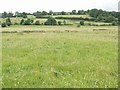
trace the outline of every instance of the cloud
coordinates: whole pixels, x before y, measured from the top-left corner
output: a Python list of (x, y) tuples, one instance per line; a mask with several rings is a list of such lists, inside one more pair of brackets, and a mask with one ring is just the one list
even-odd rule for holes
[(50, 10), (55, 11), (70, 11), (74, 9), (79, 10), (83, 10), (81, 9), (86, 10), (96, 8), (106, 10), (116, 10), (117, 12), (118, 8), (118, 1), (120, 0), (2, 0), (1, 3), (1, 8), (3, 9), (0, 9), (0, 12), (9, 11), (16, 12), (14, 11), (24, 12), (22, 11), (28, 12), (43, 11), (43, 10), (48, 11)]

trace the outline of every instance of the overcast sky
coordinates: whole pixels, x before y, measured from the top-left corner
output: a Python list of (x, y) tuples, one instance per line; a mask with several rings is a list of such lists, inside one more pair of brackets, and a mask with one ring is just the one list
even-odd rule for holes
[(5, 11), (10, 12), (8, 11), (16, 12), (14, 11), (25, 12), (32, 12), (30, 13), (37, 11), (44, 11), (42, 10), (49, 11), (49, 10), (56, 11), (70, 11), (75, 9), (76, 10), (86, 10), (95, 8), (100, 9), (106, 10), (109, 11), (118, 11), (118, 1), (120, 0), (0, 0), (1, 7), (0, 8), (0, 12), (4, 12)]

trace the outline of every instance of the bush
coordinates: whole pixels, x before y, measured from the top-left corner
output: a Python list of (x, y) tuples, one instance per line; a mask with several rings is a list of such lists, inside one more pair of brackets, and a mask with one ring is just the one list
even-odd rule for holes
[(58, 21), (58, 25), (62, 25), (62, 22), (60, 21)]
[(18, 25), (17, 21), (16, 23), (15, 21), (14, 25)]
[(82, 19), (80, 22), (80, 25), (84, 25), (84, 21)]
[(112, 24), (113, 26), (117, 26), (118, 25), (117, 22), (113, 21)]
[(29, 19), (25, 20), (24, 25), (31, 25), (31, 21), (32, 20)]
[(33, 21), (35, 20), (31, 20), (31, 23), (35, 22)]
[(12, 23), (9, 17), (8, 19), (7, 17), (6, 21), (6, 25), (10, 26), (11, 24), (12, 26)]
[(2, 27), (6, 27), (6, 23), (2, 23), (1, 26)]
[(9, 26), (12, 24), (9, 22), (5, 23)]
[(24, 20), (23, 18), (20, 22), (21, 25), (23, 25), (25, 21)]
[(40, 25), (40, 22), (37, 20), (35, 23), (35, 25)]
[(66, 21), (65, 20), (63, 21), (64, 25), (66, 25)]
[(48, 25), (57, 25), (57, 21), (53, 18), (48, 18), (48, 20), (43, 24)]

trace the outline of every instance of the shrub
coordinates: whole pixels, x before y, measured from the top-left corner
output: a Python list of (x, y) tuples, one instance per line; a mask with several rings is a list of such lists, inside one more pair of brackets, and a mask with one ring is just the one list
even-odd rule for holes
[(82, 19), (80, 22), (80, 25), (84, 25), (84, 21)]
[(29, 19), (25, 20), (24, 25), (31, 25), (31, 21), (32, 20)]
[(53, 18), (48, 18), (48, 20), (43, 24), (48, 25), (57, 25), (57, 21)]
[(20, 22), (21, 25), (24, 24), (24, 23), (25, 22), (23, 18)]
[(113, 21), (112, 24), (113, 26), (117, 26), (118, 25), (117, 22)]
[(58, 21), (58, 25), (62, 25), (62, 22), (60, 21)]
[(9, 22), (5, 23), (9, 26), (12, 24)]
[(14, 25), (18, 25), (17, 21), (16, 23), (15, 21)]
[(35, 25), (40, 25), (40, 22), (37, 20), (35, 23)]
[(66, 25), (66, 21), (65, 20), (63, 21), (64, 25)]
[(2, 27), (6, 27), (6, 23), (2, 23), (1, 26)]
[(12, 23), (9, 17), (8, 19), (7, 17), (6, 21), (6, 25), (10, 26), (11, 24), (12, 26)]

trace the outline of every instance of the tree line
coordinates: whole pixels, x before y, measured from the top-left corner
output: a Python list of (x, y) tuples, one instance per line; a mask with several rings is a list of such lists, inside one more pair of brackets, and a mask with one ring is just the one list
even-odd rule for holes
[[(32, 15), (36, 17), (37, 18), (45, 18), (49, 19), (44, 23), (40, 23), (39, 21), (37, 21), (34, 23), (33, 24), (33, 20), (28, 19), (26, 20), (22, 19), (20, 23), (22, 25), (32, 25), (30, 24), (38, 25), (42, 24), (47, 25), (61, 25), (61, 23), (63, 22), (59, 21), (58, 22), (54, 19), (65, 19), (64, 20), (68, 19), (72, 20), (87, 21), (103, 22), (110, 23), (112, 23), (112, 25), (118, 25), (119, 21), (118, 23), (119, 19), (118, 21), (120, 13), (120, 12), (111, 11), (111, 12), (100, 10), (102, 9), (93, 9), (85, 11), (83, 10), (73, 10), (70, 12), (61, 11), (63, 12), (58, 12), (48, 11), (50, 12), (42, 11), (43, 12), (39, 11), (32, 13), (23, 12), (21, 13), (19, 12), (15, 12), (15, 14), (11, 12), (3, 12), (2, 14), (2, 18), (8, 18), (5, 20), (7, 21), (3, 23), (3, 28), (4, 26), (8, 26), (12, 25), (12, 23), (10, 19), (10, 18), (15, 17), (29, 18), (26, 16), (28, 15)], [(92, 18), (86, 17), (87, 18), (79, 17), (64, 17), (64, 15), (88, 15)], [(62, 15), (62, 17), (59, 17), (51, 18), (51, 15)], [(65, 24), (65, 20), (63, 23)]]
[[(18, 25), (19, 24), (19, 25), (67, 25), (65, 20), (63, 22), (62, 21), (58, 21), (58, 22), (54, 18), (50, 17), (44, 23), (40, 23), (40, 21), (39, 20), (34, 21), (33, 19), (27, 18), (27, 19), (21, 19), (20, 23), (14, 23), (14, 25)], [(7, 26), (10, 26), (13, 25), (13, 24), (10, 18), (6, 18), (5, 22), (4, 22), (1, 24), (2, 27), (7, 27)], [(62, 24), (63, 23), (63, 24)]]
[(106, 17), (111, 16), (117, 18), (118, 18), (118, 16), (119, 12), (111, 11), (112, 12), (101, 10), (103, 9), (90, 9), (92, 10), (83, 11), (85, 10), (80, 10), (76, 11), (78, 10), (73, 10), (70, 12), (60, 11), (62, 12), (58, 12), (48, 11), (50, 12), (42, 11), (43, 12), (39, 11), (33, 13), (21, 12), (23, 13), (17, 12), (16, 11), (14, 15), (12, 12), (6, 13), (8, 12), (3, 12), (2, 14), (2, 18), (11, 17), (19, 17), (28, 18), (25, 16), (29, 15), (33, 15), (37, 17), (38, 18), (45, 15), (69, 15), (67, 14), (72, 15), (90, 15), (91, 17), (98, 18)]

